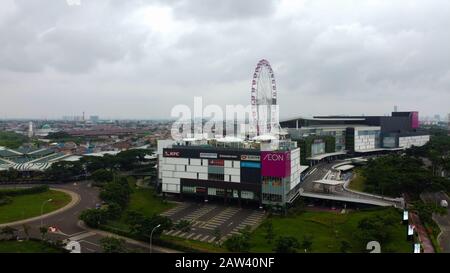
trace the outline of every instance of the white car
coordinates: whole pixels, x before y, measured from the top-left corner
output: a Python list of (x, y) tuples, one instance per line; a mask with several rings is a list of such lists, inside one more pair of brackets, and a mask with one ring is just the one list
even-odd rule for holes
[(448, 202), (445, 200), (441, 200), (440, 204), (441, 206), (442, 207), (447, 208), (448, 206)]

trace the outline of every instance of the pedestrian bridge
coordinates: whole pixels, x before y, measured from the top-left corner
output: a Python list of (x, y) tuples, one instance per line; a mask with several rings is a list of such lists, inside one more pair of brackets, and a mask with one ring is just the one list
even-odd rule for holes
[(393, 206), (397, 208), (403, 208), (403, 202), (400, 200), (396, 201), (379, 199), (373, 198), (369, 198), (348, 196), (332, 194), (325, 194), (309, 192), (300, 191), (299, 196), (314, 198), (330, 200), (334, 200), (338, 201), (355, 203), (366, 204), (378, 206)]

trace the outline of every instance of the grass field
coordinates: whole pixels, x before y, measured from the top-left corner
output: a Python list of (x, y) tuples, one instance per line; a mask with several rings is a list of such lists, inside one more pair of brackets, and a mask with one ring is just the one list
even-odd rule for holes
[(38, 241), (0, 241), (0, 253), (62, 253), (63, 251), (54, 247), (52, 247)]
[[(337, 253), (341, 252), (341, 241), (345, 240), (351, 245), (350, 252), (361, 252), (364, 248), (364, 244), (357, 239), (355, 235), (358, 229), (357, 226), (359, 221), (365, 217), (377, 214), (383, 214), (385, 209), (376, 209), (365, 211), (356, 211), (345, 214), (341, 214), (333, 212), (312, 212), (308, 211), (296, 216), (282, 217), (276, 216), (268, 219), (272, 221), (275, 234), (286, 236), (295, 236), (301, 243), (305, 235), (312, 236), (312, 245), (311, 252), (332, 253)], [(391, 234), (392, 240), (387, 244), (381, 246), (382, 252), (395, 252), (402, 253), (411, 252), (412, 246), (406, 239), (406, 228), (402, 225), (399, 219), (399, 224), (392, 230)], [(252, 248), (250, 252), (271, 252), (275, 245), (275, 243), (268, 244), (264, 237), (265, 233), (264, 228), (261, 226), (254, 231), (251, 241)]]
[(354, 169), (354, 176), (352, 180), (349, 184), (349, 188), (356, 191), (364, 192), (365, 188), (365, 177), (361, 174), (361, 170), (357, 169)]
[(154, 196), (155, 192), (153, 189), (145, 188), (138, 188), (131, 182), (133, 188), (133, 192), (130, 198), (130, 202), (127, 208), (120, 219), (116, 221), (109, 221), (108, 226), (125, 231), (128, 231), (128, 226), (125, 222), (125, 216), (127, 211), (134, 211), (141, 212), (144, 216), (149, 216), (160, 213), (164, 211), (174, 207), (176, 205), (169, 203), (163, 203), (161, 197)]
[(44, 214), (58, 209), (68, 204), (71, 200), (71, 198), (68, 194), (58, 191), (49, 190), (49, 191), (41, 193), (35, 194), (31, 194), (23, 195), (12, 197), (12, 203), (0, 206), (0, 224), (12, 222), (37, 216), (41, 215), (41, 209), (42, 203), (46, 200), (52, 199), (53, 201), (45, 204), (43, 210)]

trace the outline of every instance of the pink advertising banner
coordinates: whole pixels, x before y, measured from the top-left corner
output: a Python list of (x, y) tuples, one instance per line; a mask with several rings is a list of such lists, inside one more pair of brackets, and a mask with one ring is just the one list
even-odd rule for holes
[(413, 129), (415, 129), (419, 128), (419, 113), (417, 112), (412, 112), (411, 121), (411, 125)]
[(290, 152), (261, 152), (262, 170), (262, 176), (277, 177), (281, 178), (290, 176), (291, 172), (290, 167), (291, 162), (290, 161)]

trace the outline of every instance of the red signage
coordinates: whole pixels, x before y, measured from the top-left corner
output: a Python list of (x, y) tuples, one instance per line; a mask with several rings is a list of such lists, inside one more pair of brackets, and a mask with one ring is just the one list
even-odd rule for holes
[(290, 158), (290, 152), (261, 152), (262, 164), (262, 176), (275, 177), (281, 178), (290, 176), (291, 172), (290, 167), (291, 163)]
[(208, 165), (215, 166), (224, 166), (224, 160), (216, 160), (211, 159), (208, 161)]
[(178, 151), (165, 151), (164, 153), (164, 157), (180, 157), (180, 152)]

